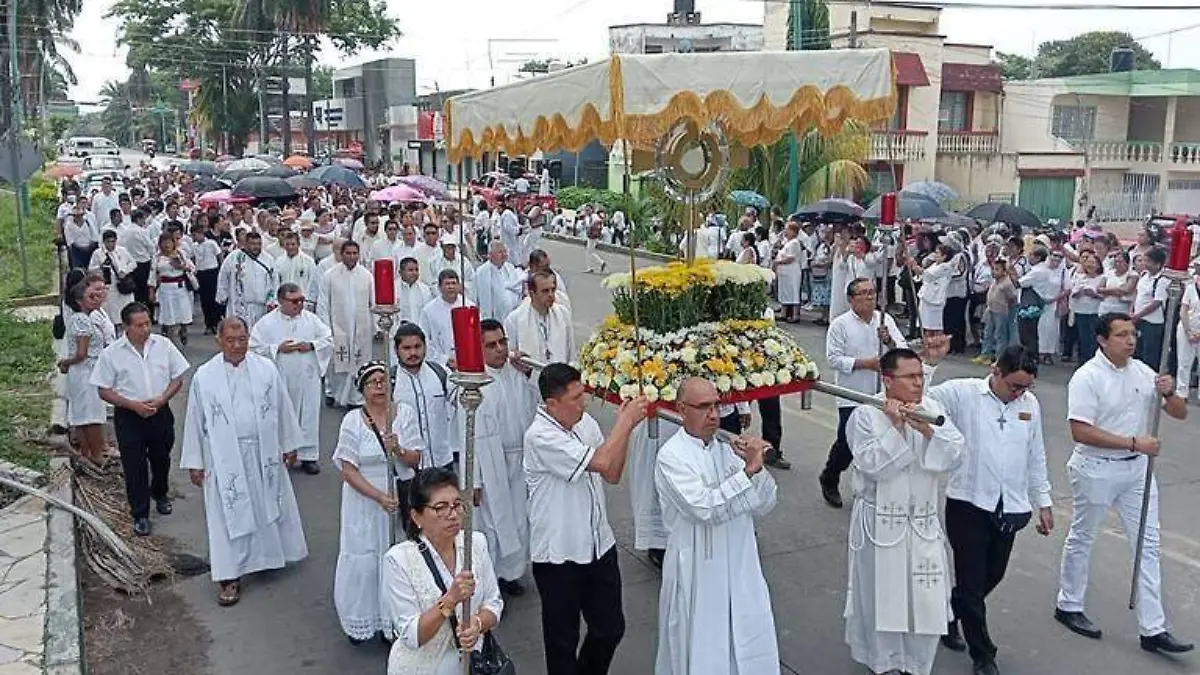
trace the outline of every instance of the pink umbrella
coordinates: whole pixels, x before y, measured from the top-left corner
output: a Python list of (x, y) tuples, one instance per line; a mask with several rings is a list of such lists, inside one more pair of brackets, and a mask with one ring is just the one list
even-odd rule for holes
[(370, 199), (382, 202), (424, 202), (427, 198), (422, 192), (408, 185), (402, 184), (398, 184), (381, 189), (370, 194)]
[(335, 158), (333, 162), (351, 170), (360, 171), (364, 170), (364, 164), (359, 160), (351, 158)]
[(198, 204), (205, 207), (213, 205), (253, 202), (253, 198), (238, 196), (234, 196), (231, 189), (221, 189), (204, 193), (197, 198)]
[(445, 184), (433, 177), (418, 174), (416, 175), (403, 176), (398, 179), (401, 184), (405, 184), (415, 188), (433, 199), (443, 201), (452, 201), (454, 197)]

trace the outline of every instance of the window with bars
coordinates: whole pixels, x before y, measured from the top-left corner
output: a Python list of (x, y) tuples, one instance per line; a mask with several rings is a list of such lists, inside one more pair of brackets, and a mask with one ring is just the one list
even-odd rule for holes
[(938, 127), (940, 131), (965, 131), (970, 129), (969, 110), (969, 92), (942, 91), (940, 95)]
[(1053, 108), (1051, 132), (1053, 136), (1069, 140), (1094, 140), (1097, 111), (1096, 106), (1077, 106), (1055, 105)]

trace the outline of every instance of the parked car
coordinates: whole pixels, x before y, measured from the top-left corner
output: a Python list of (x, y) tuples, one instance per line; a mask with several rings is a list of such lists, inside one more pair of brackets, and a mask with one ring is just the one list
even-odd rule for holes
[(67, 140), (65, 147), (67, 155), (75, 157), (87, 157), (93, 155), (120, 155), (120, 147), (115, 143), (107, 138), (91, 137), (74, 137)]
[[(470, 193), (474, 202), (482, 199), (487, 203), (489, 208), (494, 209), (502, 196), (517, 194), (515, 190), (514, 181), (508, 174), (500, 172), (489, 172), (480, 178), (471, 180), (469, 186)], [(542, 196), (538, 195), (539, 177), (533, 174), (526, 174), (525, 177), (530, 183), (529, 191), (522, 196), (518, 195), (514, 208), (520, 212), (525, 212), (534, 204), (552, 212), (557, 208), (557, 200), (554, 195)]]

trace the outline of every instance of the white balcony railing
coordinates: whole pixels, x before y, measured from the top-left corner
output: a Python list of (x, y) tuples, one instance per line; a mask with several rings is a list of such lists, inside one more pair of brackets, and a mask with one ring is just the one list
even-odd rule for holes
[(1170, 155), (1168, 159), (1172, 164), (1192, 166), (1200, 167), (1200, 142), (1176, 142), (1171, 145)]
[(997, 154), (1000, 148), (999, 137), (995, 131), (981, 132), (955, 132), (939, 131), (937, 146), (937, 153), (942, 154), (968, 154), (972, 155), (989, 154)]
[(1163, 161), (1163, 143), (1147, 141), (1121, 141), (1088, 140), (1074, 142), (1075, 146), (1087, 154), (1089, 160), (1094, 163), (1105, 164), (1117, 164), (1121, 165), (1132, 164), (1158, 163)]
[(876, 131), (872, 133), (869, 159), (873, 161), (898, 162), (919, 161), (924, 159), (926, 154), (925, 145), (928, 133), (923, 131), (899, 130), (889, 130), (887, 131)]

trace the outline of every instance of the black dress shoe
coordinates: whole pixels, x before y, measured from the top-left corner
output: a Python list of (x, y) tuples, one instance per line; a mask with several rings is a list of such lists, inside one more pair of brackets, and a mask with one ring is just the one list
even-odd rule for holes
[(973, 675), (999, 675), (999, 671), (993, 659), (982, 659), (974, 662), (973, 669)]
[(961, 636), (957, 622), (952, 621), (947, 624), (947, 633), (940, 638), (941, 644), (949, 650), (957, 652), (962, 652), (966, 650), (966, 645)]
[(149, 519), (146, 517), (135, 518), (133, 524), (133, 533), (137, 536), (142, 537), (150, 535), (151, 531), (151, 525)]
[(1054, 618), (1072, 631), (1080, 635), (1093, 639), (1100, 639), (1102, 635), (1102, 631), (1096, 626), (1081, 612), (1070, 612), (1055, 608)]
[(648, 550), (647, 555), (652, 564), (659, 569), (662, 570), (665, 553), (665, 549), (652, 548)]
[(843, 501), (837, 485), (829, 485), (824, 482), (820, 483), (823, 498), (828, 505), (834, 508), (843, 508)]
[(159, 514), (164, 515), (170, 515), (173, 511), (173, 502), (169, 499), (165, 498), (160, 500), (156, 500), (156, 509)]
[(1164, 631), (1156, 635), (1148, 637), (1144, 636), (1140, 637), (1140, 642), (1141, 648), (1147, 651), (1169, 653), (1183, 653), (1192, 651), (1195, 646), (1191, 643), (1185, 643), (1178, 640), (1168, 632)]
[(786, 460), (780, 455), (774, 454), (765, 458), (765, 465), (781, 470), (787, 471), (792, 468), (790, 461)]
[(331, 408), (335, 407), (335, 401), (333, 397), (329, 396), (325, 396), (324, 399), (325, 406)]
[(518, 580), (512, 580), (512, 581), (500, 579), (498, 583), (499, 588), (502, 593), (514, 597), (519, 597), (525, 595), (525, 588)]
[(301, 461), (301, 468), (307, 475), (318, 475), (321, 470), (319, 464), (315, 461)]

